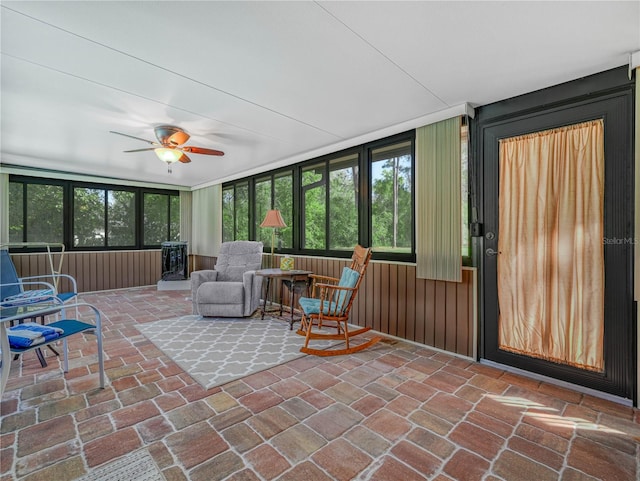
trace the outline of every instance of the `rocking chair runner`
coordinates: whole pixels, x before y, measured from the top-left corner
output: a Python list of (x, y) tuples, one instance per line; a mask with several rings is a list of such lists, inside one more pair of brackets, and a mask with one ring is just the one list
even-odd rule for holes
[[(357, 245), (354, 250), (351, 266), (344, 268), (340, 279), (326, 276), (310, 275), (313, 281), (312, 298), (300, 297), (299, 304), (303, 312), (300, 328), (296, 333), (305, 336), (305, 344), (299, 351), (309, 354), (321, 356), (330, 356), (348, 354), (360, 351), (378, 342), (382, 337), (375, 337), (365, 342), (354, 346), (350, 346), (350, 338), (369, 331), (371, 327), (365, 327), (350, 331), (348, 324), (350, 311), (372, 254), (371, 249)], [(344, 340), (346, 345), (345, 349), (313, 349), (308, 346), (311, 339), (336, 340)], [(323, 328), (336, 329), (335, 333), (326, 333), (320, 332)]]

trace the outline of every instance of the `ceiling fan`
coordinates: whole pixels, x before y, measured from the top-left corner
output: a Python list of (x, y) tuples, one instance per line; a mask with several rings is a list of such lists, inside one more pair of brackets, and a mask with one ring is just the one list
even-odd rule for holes
[(114, 131), (109, 131), (111, 133), (131, 138), (145, 142), (153, 146), (149, 148), (138, 149), (123, 151), (127, 153), (147, 151), (154, 150), (159, 159), (167, 163), (168, 167), (168, 172), (171, 173), (171, 164), (178, 161), (182, 163), (188, 163), (192, 161), (185, 153), (192, 153), (208, 155), (223, 156), (224, 152), (217, 150), (193, 146), (188, 146), (182, 145), (189, 140), (190, 136), (187, 132), (178, 127), (166, 125), (162, 125), (154, 128), (157, 142)]

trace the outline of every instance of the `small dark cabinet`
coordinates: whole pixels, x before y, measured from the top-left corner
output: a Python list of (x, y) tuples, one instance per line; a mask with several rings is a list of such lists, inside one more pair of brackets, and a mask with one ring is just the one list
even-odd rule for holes
[(166, 281), (175, 280), (183, 280), (188, 279), (189, 271), (188, 273), (187, 250), (187, 242), (162, 242), (162, 280)]

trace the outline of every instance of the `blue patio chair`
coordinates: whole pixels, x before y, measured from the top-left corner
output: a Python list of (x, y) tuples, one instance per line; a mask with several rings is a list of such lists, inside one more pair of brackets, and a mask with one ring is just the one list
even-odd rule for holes
[[(3, 307), (31, 304), (45, 301), (54, 297), (61, 302), (61, 308), (62, 316), (65, 317), (64, 304), (76, 298), (77, 296), (77, 282), (72, 276), (65, 274), (55, 274), (32, 276), (19, 278), (12, 260), (7, 249), (0, 249), (0, 302)], [(56, 287), (59, 280), (65, 278), (70, 282), (72, 289), (68, 292), (58, 292)]]

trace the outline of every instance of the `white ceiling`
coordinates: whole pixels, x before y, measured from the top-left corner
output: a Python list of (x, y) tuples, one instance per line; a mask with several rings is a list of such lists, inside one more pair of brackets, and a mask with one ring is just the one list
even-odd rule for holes
[[(1, 1), (1, 161), (3, 167), (20, 166), (189, 187), (202, 186), (285, 165), (420, 125), (434, 116), (457, 111), (466, 103), (479, 106), (626, 64), (630, 53), (640, 50), (640, 2), (481, 2), (265, 2)], [(148, 147), (145, 143), (108, 133), (113, 130), (154, 141), (153, 127), (162, 124), (178, 125), (193, 135), (187, 144), (223, 150), (224, 158), (191, 154), (192, 163), (175, 165), (171, 175), (153, 152), (122, 154), (123, 150)]]

